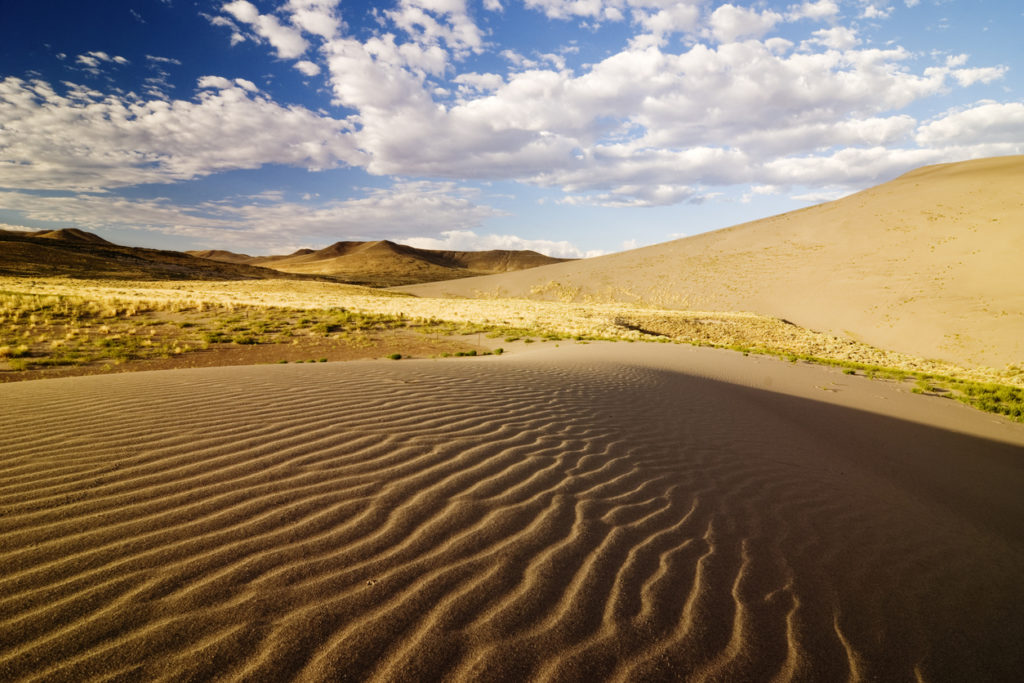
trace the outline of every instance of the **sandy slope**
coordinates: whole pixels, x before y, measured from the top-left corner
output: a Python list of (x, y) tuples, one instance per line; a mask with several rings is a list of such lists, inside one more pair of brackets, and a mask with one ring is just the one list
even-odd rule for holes
[(819, 368), (690, 347), (594, 344), (491, 359), (222, 368), (49, 380), (0, 387), (0, 680), (362, 680), (426, 680), (443, 676), (468, 680), (819, 680), (1011, 680), (1024, 666), (1024, 528), (1024, 428), (943, 400)]
[(1024, 259), (1024, 157), (1015, 156), (928, 167), (841, 200), (715, 232), (609, 256), (514, 273), (403, 288), (424, 296), (500, 293), (513, 296), (562, 296), (648, 302), (676, 308), (754, 312), (788, 319), (809, 329), (846, 335), (879, 347), (964, 364), (1003, 368), (1008, 364), (1024, 364), (1024, 277), (1019, 276)]

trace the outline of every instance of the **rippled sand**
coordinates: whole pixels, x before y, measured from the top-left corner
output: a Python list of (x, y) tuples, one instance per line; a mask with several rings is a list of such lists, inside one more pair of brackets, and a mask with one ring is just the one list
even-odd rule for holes
[(1013, 680), (1024, 667), (1024, 429), (946, 400), (911, 395), (899, 385), (706, 349), (622, 344), (555, 348), (503, 358), (218, 368), (49, 380), (0, 386), (0, 680), (420, 680), (444, 678), (470, 680)]

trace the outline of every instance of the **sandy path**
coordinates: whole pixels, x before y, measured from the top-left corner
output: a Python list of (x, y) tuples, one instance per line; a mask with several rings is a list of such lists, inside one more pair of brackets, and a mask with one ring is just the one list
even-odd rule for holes
[(1024, 666), (1024, 429), (948, 401), (911, 395), (898, 385), (847, 377), (835, 371), (688, 347), (619, 344), (554, 348), (503, 358), (218, 368), (61, 379), (0, 385), (0, 680), (424, 680), (428, 679), (539, 680), (1011, 680)]

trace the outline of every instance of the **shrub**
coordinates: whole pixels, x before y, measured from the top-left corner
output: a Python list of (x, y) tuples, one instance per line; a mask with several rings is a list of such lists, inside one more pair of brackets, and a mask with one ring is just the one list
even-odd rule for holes
[(402, 354), (398, 353), (394, 353), (388, 356), (388, 358), (392, 360), (399, 360), (402, 358)]

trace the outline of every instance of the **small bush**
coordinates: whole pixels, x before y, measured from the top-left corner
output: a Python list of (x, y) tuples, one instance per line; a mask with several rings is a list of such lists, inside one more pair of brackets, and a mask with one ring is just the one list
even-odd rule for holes
[(388, 356), (389, 359), (394, 360), (399, 360), (402, 358), (402, 354), (398, 353), (393, 353)]

